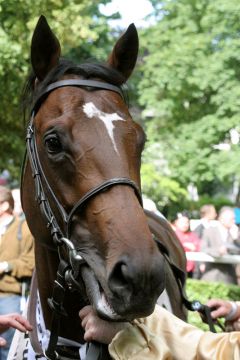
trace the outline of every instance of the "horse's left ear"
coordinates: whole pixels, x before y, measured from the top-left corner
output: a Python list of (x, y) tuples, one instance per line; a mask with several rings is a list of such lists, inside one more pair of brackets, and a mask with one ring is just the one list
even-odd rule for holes
[(31, 60), (33, 69), (38, 79), (38, 80), (42, 81), (51, 69), (57, 65), (59, 61), (59, 58), (61, 53), (61, 49), (60, 44), (57, 38), (52, 31), (47, 22), (46, 18), (42, 15), (39, 19), (33, 34), (31, 46)]
[(131, 74), (135, 66), (137, 60), (139, 44), (138, 35), (137, 30), (134, 24), (131, 24), (123, 35), (119, 39), (115, 45), (112, 52), (109, 57), (108, 62), (109, 65), (119, 71), (124, 77), (126, 81)]

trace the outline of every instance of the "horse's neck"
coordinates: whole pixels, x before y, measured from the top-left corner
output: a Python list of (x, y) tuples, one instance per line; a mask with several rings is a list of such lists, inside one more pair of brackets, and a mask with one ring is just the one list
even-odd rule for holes
[[(47, 303), (47, 299), (52, 297), (53, 285), (56, 278), (57, 270), (59, 261), (57, 252), (52, 251), (36, 243), (35, 247), (36, 255), (36, 268), (40, 298), (45, 324), (47, 329), (51, 331), (51, 327), (52, 311)], [(68, 315), (67, 317), (62, 317), (60, 323), (60, 331), (59, 336), (69, 339), (77, 341), (83, 343), (83, 329), (81, 328), (80, 319), (78, 314), (81, 307), (81, 295), (77, 293), (71, 293), (68, 291), (66, 291), (64, 303), (64, 307)]]

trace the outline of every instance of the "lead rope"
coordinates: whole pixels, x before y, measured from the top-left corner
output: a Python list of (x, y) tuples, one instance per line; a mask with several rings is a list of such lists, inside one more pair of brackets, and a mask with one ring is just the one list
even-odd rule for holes
[(184, 290), (184, 287), (186, 279), (185, 273), (172, 262), (169, 257), (169, 253), (166, 247), (155, 236), (155, 240), (158, 246), (159, 250), (167, 261), (173, 273), (177, 283), (179, 290), (181, 296), (182, 302), (187, 309), (187, 310), (195, 312), (196, 310), (200, 314), (203, 321), (207, 323), (211, 332), (216, 333), (215, 325), (218, 325), (223, 331), (223, 328), (220, 322), (216, 321), (215, 322), (211, 316), (211, 311), (210, 307), (204, 304), (197, 300), (190, 301), (187, 297)]

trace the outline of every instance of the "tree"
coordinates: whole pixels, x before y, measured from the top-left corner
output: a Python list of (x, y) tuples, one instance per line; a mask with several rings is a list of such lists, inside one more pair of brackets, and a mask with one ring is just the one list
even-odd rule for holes
[(10, 171), (13, 177), (18, 178), (25, 145), (24, 139), (25, 134), (20, 103), (21, 93), (25, 79), (29, 70), (29, 52), (32, 33), (38, 19), (41, 14), (45, 14), (51, 26), (56, 33), (63, 45), (63, 54), (80, 62), (85, 60), (90, 57), (106, 59), (112, 38), (107, 21), (108, 19), (99, 12), (98, 5), (101, 3), (108, 3), (110, 0), (88, 2), (88, 0), (35, 0), (34, 3), (29, 0), (20, 1), (14, 0), (0, 0), (0, 96), (1, 100), (0, 115), (0, 150), (1, 154), (0, 171), (6, 168)]
[(215, 180), (229, 182), (240, 178), (239, 171), (240, 162), (239, 145), (232, 143), (231, 130), (240, 131), (239, 119), (240, 115), (240, 2), (236, 0), (172, 0), (159, 2), (152, 0), (155, 10), (156, 24), (144, 30), (141, 37), (145, 55), (141, 69), (142, 75), (139, 85), (140, 103), (144, 108), (146, 112), (152, 112), (152, 118), (147, 120), (147, 133), (151, 143), (161, 143), (164, 155), (168, 162), (170, 177), (186, 187), (190, 182), (198, 185), (202, 192), (207, 192), (206, 185)]

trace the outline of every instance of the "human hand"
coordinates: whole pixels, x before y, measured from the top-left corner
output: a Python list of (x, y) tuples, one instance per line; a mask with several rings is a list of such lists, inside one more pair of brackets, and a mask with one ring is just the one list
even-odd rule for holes
[[(26, 319), (21, 315), (17, 313), (11, 313), (13, 314), (0, 315), (0, 333), (1, 333), (7, 330), (11, 327), (19, 330), (22, 332), (30, 331), (32, 330), (32, 326), (30, 324), (27, 319)], [(2, 346), (1, 343), (0, 341), (0, 346)]]
[(100, 319), (95, 311), (92, 306), (86, 306), (80, 310), (79, 315), (82, 321), (81, 324), (85, 331), (84, 340), (88, 342), (93, 341), (97, 341), (106, 344), (110, 344), (115, 335), (121, 330), (127, 326), (127, 323), (121, 322), (113, 322)]
[(225, 317), (231, 313), (232, 307), (231, 302), (218, 299), (212, 299), (208, 301), (207, 304), (210, 308), (214, 308), (215, 309), (211, 311), (211, 315), (213, 319), (215, 319), (219, 317)]

